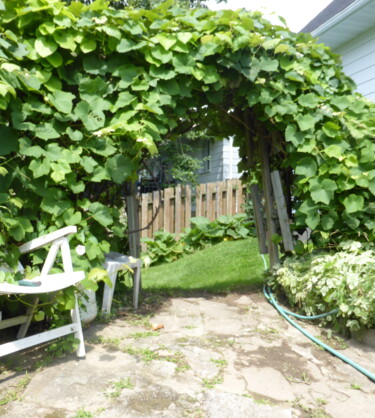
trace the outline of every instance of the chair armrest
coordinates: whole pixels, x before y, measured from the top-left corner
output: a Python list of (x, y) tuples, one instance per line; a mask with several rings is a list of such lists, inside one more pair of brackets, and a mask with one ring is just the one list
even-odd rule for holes
[(77, 226), (68, 226), (58, 230), (40, 237), (32, 240), (20, 246), (19, 249), (21, 253), (26, 253), (39, 248), (43, 247), (52, 242), (58, 239), (73, 233), (77, 232)]

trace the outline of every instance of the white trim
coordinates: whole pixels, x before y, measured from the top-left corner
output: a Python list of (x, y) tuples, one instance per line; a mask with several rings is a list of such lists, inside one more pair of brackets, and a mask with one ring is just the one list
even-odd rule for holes
[(229, 179), (232, 179), (233, 173), (233, 166), (232, 168), (233, 162), (233, 137), (230, 137), (229, 140)]
[(341, 22), (372, 1), (373, 0), (358, 0), (353, 3), (324, 23), (315, 30), (311, 32), (312, 36), (317, 37), (321, 36)]

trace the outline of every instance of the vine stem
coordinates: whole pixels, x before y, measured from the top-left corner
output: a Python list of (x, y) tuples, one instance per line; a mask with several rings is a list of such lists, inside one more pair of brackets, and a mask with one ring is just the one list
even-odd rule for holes
[(160, 211), (162, 198), (161, 189), (158, 183), (157, 182), (155, 177), (149, 168), (144, 160), (142, 160), (142, 164), (143, 164), (147, 171), (151, 176), (155, 185), (156, 185), (159, 195), (159, 204), (156, 209), (156, 210), (149, 223), (144, 227), (137, 229), (129, 231), (126, 232), (129, 234), (131, 234), (140, 232), (144, 230), (148, 230), (152, 225), (154, 223), (157, 216), (159, 212)]

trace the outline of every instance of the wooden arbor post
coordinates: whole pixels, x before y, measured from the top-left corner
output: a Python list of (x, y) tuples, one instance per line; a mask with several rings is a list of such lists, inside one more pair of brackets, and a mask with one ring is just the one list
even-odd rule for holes
[[(126, 203), (128, 223), (129, 238), (129, 251), (131, 256), (136, 258), (140, 258), (141, 247), (140, 240), (140, 236), (139, 209), (139, 205), (137, 197), (136, 183), (128, 183), (129, 186), (128, 191), (126, 198)], [(137, 232), (131, 232), (135, 230)]]
[(277, 244), (272, 241), (272, 237), (277, 234), (277, 230), (273, 215), (274, 201), (272, 187), (269, 158), (269, 141), (267, 135), (264, 135), (264, 130), (260, 131), (263, 135), (259, 138), (260, 142), (260, 155), (262, 170), (262, 180), (264, 196), (267, 227), (267, 239), (269, 255), (270, 265), (272, 267), (279, 263), (279, 257)]
[[(261, 198), (259, 190), (258, 185), (254, 184), (250, 186), (250, 194), (253, 207), (256, 229), (257, 233), (258, 243), (260, 254), (267, 254), (268, 252), (267, 244), (266, 239), (266, 231), (263, 219), (263, 215)], [(256, 147), (253, 140), (250, 136), (250, 120), (248, 112), (245, 112), (244, 116), (245, 128), (245, 145), (247, 161), (247, 165), (249, 170), (255, 169), (255, 159)]]
[(279, 171), (276, 170), (271, 173), (271, 177), (274, 194), (280, 227), (283, 241), (284, 249), (287, 253), (294, 250), (294, 246), (289, 224), (289, 219), (286, 206), (286, 203), (284, 195)]
[[(247, 111), (244, 116), (245, 127), (245, 136), (247, 163), (249, 170), (255, 169), (255, 154), (259, 155), (262, 169), (262, 183), (265, 213), (266, 217), (266, 229), (263, 222), (263, 214), (260, 193), (257, 185), (251, 185), (251, 196), (254, 210), (256, 225), (260, 254), (264, 254), (268, 253), (271, 267), (279, 263), (279, 258), (277, 245), (272, 240), (272, 236), (277, 233), (277, 230), (273, 215), (274, 200), (273, 199), (268, 149), (269, 145), (268, 137), (264, 131), (258, 125), (256, 121), (251, 122)], [(250, 128), (258, 138), (257, 144), (250, 136)]]

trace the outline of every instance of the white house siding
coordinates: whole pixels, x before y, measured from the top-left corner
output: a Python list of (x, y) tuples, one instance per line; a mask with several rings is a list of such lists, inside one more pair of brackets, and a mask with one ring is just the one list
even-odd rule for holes
[(223, 148), (224, 142), (220, 141), (218, 142), (210, 142), (209, 157), (210, 157), (208, 165), (208, 170), (202, 170), (202, 172), (199, 176), (199, 183), (205, 183), (222, 181), (223, 177)]
[(233, 137), (222, 141), (210, 143), (210, 152), (209, 169), (206, 171), (203, 170), (199, 177), (199, 183), (206, 183), (223, 181), (227, 179), (235, 179), (241, 177), (238, 172), (237, 165), (240, 159), (238, 151), (238, 148), (233, 146)]
[(237, 165), (240, 160), (238, 147), (233, 147), (233, 138), (223, 140), (223, 180), (230, 179), (236, 179), (240, 177), (240, 173), (238, 173), (238, 169)]
[(335, 52), (342, 55), (343, 64), (345, 73), (353, 79), (357, 85), (357, 91), (361, 93), (369, 99), (375, 102), (375, 27), (348, 42), (335, 48)]

